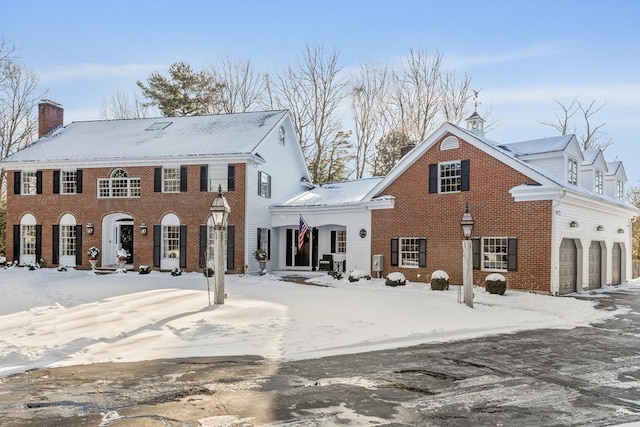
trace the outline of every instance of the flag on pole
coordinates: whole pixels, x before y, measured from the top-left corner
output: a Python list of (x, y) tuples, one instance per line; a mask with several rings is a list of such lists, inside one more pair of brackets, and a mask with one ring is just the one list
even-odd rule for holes
[(299, 225), (298, 247), (298, 250), (302, 250), (302, 249), (304, 245), (304, 239), (306, 234), (309, 230), (308, 224), (306, 222), (303, 218), (304, 217), (300, 216)]

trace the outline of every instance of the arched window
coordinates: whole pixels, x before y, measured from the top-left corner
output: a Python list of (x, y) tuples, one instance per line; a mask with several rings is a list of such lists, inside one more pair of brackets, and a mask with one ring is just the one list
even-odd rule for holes
[(35, 264), (36, 262), (37, 243), (36, 220), (34, 216), (30, 214), (26, 214), (21, 218), (20, 225), (20, 264), (23, 265)]
[(116, 168), (110, 173), (110, 178), (104, 179), (98, 179), (98, 198), (115, 198), (140, 197), (140, 178), (129, 178), (127, 172), (122, 168)]
[[(60, 256), (63, 257), (67, 256), (75, 258), (77, 249), (76, 220), (72, 214), (64, 214), (60, 220), (60, 236), (59, 238)], [(69, 265), (73, 264), (69, 261), (67, 262), (61, 262), (62, 265)]]
[(171, 269), (180, 266), (181, 253), (180, 252), (181, 233), (180, 220), (176, 215), (171, 213), (164, 216), (161, 221), (161, 239), (160, 243), (161, 265), (161, 269)]

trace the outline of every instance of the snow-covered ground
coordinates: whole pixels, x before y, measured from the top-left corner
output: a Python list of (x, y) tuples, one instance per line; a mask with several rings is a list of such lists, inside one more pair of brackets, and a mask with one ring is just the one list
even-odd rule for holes
[[(363, 280), (352, 283), (345, 279), (338, 281), (325, 274), (310, 274), (309, 283), (322, 286), (305, 285), (282, 281), (280, 275), (252, 276), (226, 275), (227, 300), (223, 306), (208, 305), (207, 280), (202, 274), (190, 273), (175, 277), (165, 273), (96, 275), (88, 271), (44, 269), (30, 271), (25, 268), (11, 267), (0, 271), (0, 376), (38, 367), (184, 357), (252, 354), (274, 359), (300, 359), (400, 347), (423, 343), (467, 338), (537, 328), (570, 328), (604, 320), (623, 311), (611, 312), (594, 309), (595, 302), (512, 291), (502, 296), (488, 294), (481, 288), (475, 288), (475, 305), (472, 309), (458, 302), (458, 287), (445, 291), (431, 291), (429, 284), (412, 282), (403, 287), (386, 287), (383, 279)], [(620, 287), (640, 292), (640, 279)]]

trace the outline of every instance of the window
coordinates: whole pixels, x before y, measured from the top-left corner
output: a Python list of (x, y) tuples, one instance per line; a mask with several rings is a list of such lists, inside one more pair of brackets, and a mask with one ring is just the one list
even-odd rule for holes
[(439, 163), (439, 192), (443, 193), (460, 192), (461, 174), (461, 163), (457, 161), (455, 162)]
[(60, 186), (62, 194), (73, 194), (77, 193), (77, 171), (61, 171), (60, 176)]
[(257, 248), (264, 250), (267, 256), (267, 259), (270, 259), (270, 229), (266, 228), (258, 228), (258, 237)]
[(271, 176), (263, 172), (258, 172), (258, 195), (267, 198), (271, 198)]
[(180, 192), (180, 168), (162, 168), (163, 180), (163, 192)]
[(617, 180), (616, 183), (616, 199), (622, 201), (623, 201), (624, 195), (624, 183), (621, 181)]
[(603, 194), (604, 184), (603, 177), (603, 173), (600, 171), (595, 171), (595, 192), (599, 194)]
[(126, 171), (123, 169), (115, 169), (111, 174), (110, 178), (106, 179), (98, 179), (98, 198), (115, 198), (140, 197), (140, 178), (129, 178)]
[(416, 238), (401, 238), (399, 243), (400, 247), (400, 266), (405, 267), (413, 267), (417, 268), (419, 265), (419, 261), (420, 247), (419, 243), (420, 239)]
[(180, 226), (163, 226), (162, 231), (162, 258), (178, 258), (180, 253)]
[(337, 230), (336, 233), (336, 253), (346, 253), (346, 230)]
[(508, 270), (508, 238), (483, 238), (482, 253), (483, 265), (482, 263), (483, 270)]
[(279, 136), (279, 142), (281, 145), (285, 145), (285, 130), (283, 126), (282, 125), (279, 129), (279, 133), (278, 138)]
[(213, 165), (208, 167), (208, 191), (213, 192), (218, 192), (219, 185), (224, 193), (230, 190), (228, 184), (230, 171), (228, 165)]
[(60, 228), (60, 256), (76, 256), (76, 225), (61, 225)]
[(22, 171), (22, 190), (21, 194), (29, 195), (33, 195), (37, 194), (37, 171)]
[(577, 185), (578, 181), (578, 165), (576, 160), (572, 159), (568, 159), (567, 170), (567, 180), (569, 184)]
[(21, 236), (22, 240), (21, 244), (22, 252), (21, 250), (22, 255), (36, 255), (36, 225), (21, 225)]

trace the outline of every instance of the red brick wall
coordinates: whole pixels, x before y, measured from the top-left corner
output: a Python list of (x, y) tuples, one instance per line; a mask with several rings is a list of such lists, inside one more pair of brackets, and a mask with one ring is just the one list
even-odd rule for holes
[[(508, 191), (513, 187), (525, 183), (532, 183), (531, 179), (469, 144), (461, 140), (459, 149), (440, 151), (440, 140), (388, 187), (380, 195), (395, 195), (395, 208), (391, 210), (372, 210), (372, 254), (384, 254), (384, 275), (399, 270), (410, 280), (428, 282), (431, 273), (436, 270), (445, 270), (449, 275), (451, 284), (462, 284), (462, 241), (460, 222), (467, 200), (475, 222), (473, 232), (473, 237), (514, 237), (518, 239), (517, 271), (501, 272), (507, 279), (510, 288), (549, 291), (551, 238), (551, 201), (544, 201), (515, 203)], [(429, 163), (470, 159), (470, 191), (451, 194), (428, 194)], [(405, 268), (390, 265), (391, 257), (391, 239), (401, 237), (419, 237), (427, 239), (427, 268)], [(474, 270), (474, 284), (482, 286), (489, 271)]]
[[(7, 216), (7, 259), (13, 259), (13, 224), (19, 224), (23, 215), (30, 213), (36, 218), (37, 223), (42, 225), (42, 258), (50, 264), (52, 257), (52, 224), (58, 224), (62, 215), (69, 213), (74, 215), (78, 224), (83, 224), (83, 253), (92, 246), (101, 247), (102, 237), (102, 219), (108, 214), (121, 212), (130, 215), (134, 221), (134, 265), (153, 265), (153, 225), (159, 224), (163, 216), (168, 213), (176, 213), (182, 225), (187, 225), (187, 271), (199, 271), (199, 226), (206, 223), (209, 213), (209, 207), (217, 194), (213, 192), (200, 192), (200, 165), (188, 166), (187, 175), (188, 179), (187, 192), (177, 193), (154, 193), (154, 167), (125, 167), (129, 178), (141, 178), (141, 196), (137, 198), (97, 198), (97, 179), (102, 178), (109, 178), (113, 168), (83, 168), (83, 193), (74, 195), (52, 194), (53, 170), (43, 170), (43, 195), (13, 195), (14, 174), (11, 170), (8, 175)], [(231, 208), (229, 225), (235, 225), (234, 272), (242, 272), (244, 255), (244, 238), (243, 233), (245, 221), (244, 203), (245, 185), (245, 164), (235, 164), (235, 190), (224, 194)], [(140, 236), (138, 227), (142, 222), (148, 225), (148, 235)], [(86, 234), (84, 224), (93, 223), (95, 232), (91, 235)], [(89, 268), (88, 259), (84, 253), (82, 267)]]

